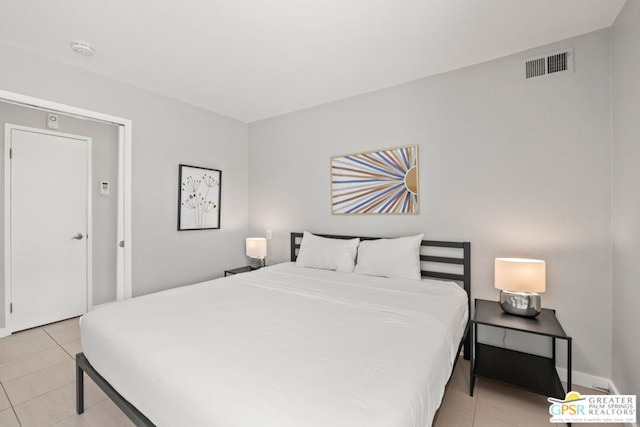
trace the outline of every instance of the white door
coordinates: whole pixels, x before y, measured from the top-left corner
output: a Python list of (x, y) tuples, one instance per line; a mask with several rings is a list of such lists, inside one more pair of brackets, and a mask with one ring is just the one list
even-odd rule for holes
[(80, 315), (87, 311), (88, 270), (87, 265), (88, 195), (90, 138), (81, 137), (15, 126), (10, 126), (11, 162), (10, 234), (11, 330), (16, 331)]

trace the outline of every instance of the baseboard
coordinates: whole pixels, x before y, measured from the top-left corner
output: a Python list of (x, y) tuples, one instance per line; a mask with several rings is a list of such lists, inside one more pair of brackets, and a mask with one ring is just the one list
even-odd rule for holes
[(0, 328), (0, 338), (2, 338), (11, 335), (11, 333), (9, 329), (7, 328)]
[[(572, 371), (572, 383), (581, 386), (593, 389), (597, 387), (610, 390), (610, 395), (619, 395), (621, 394), (615, 385), (612, 380), (602, 377), (592, 375), (577, 371)], [(567, 372), (566, 368), (557, 368), (558, 373), (561, 380), (562, 381), (566, 382), (567, 376)], [(626, 423), (624, 427), (638, 427), (638, 422), (634, 423)]]
[[(611, 384), (612, 384), (610, 379), (589, 374), (578, 371), (572, 370), (572, 383), (578, 385), (589, 388), (594, 389), (599, 388), (612, 390)], [(559, 367), (557, 369), (561, 381), (566, 382), (567, 378), (567, 369)]]
[[(620, 395), (619, 389), (615, 386), (615, 382), (614, 384), (612, 380), (610, 383), (610, 385), (612, 394), (616, 395)], [(635, 423), (624, 423), (625, 427), (638, 427), (638, 423), (637, 422)], [(637, 400), (636, 402), (636, 406), (638, 404)]]

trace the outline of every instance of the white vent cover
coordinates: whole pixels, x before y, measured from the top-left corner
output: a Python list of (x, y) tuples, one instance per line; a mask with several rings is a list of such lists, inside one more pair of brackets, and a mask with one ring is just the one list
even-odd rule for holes
[(528, 58), (524, 60), (525, 70), (525, 80), (535, 80), (572, 73), (574, 68), (573, 66), (574, 62), (573, 59), (574, 51), (573, 46), (565, 49), (534, 57)]

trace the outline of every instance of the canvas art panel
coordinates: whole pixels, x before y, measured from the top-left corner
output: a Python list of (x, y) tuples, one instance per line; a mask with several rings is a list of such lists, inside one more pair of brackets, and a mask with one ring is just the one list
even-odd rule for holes
[(418, 145), (411, 145), (374, 151), (331, 157), (332, 214), (419, 214), (418, 169)]
[(178, 231), (191, 230), (216, 229), (220, 228), (221, 170), (179, 164)]

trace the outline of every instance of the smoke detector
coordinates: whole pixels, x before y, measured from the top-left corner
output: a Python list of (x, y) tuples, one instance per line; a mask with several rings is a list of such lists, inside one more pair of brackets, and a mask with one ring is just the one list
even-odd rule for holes
[(95, 52), (95, 48), (90, 43), (83, 41), (72, 41), (71, 44), (71, 49), (75, 52), (83, 56), (93, 56)]

